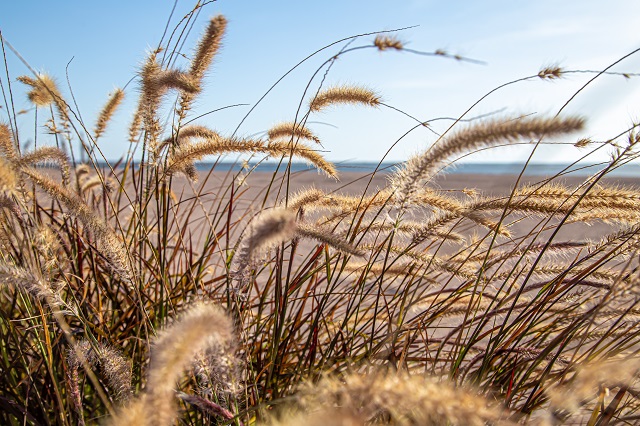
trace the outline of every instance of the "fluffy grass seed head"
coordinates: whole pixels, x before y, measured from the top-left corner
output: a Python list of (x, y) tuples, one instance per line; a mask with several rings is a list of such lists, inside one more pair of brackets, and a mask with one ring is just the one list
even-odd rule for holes
[(227, 24), (226, 18), (219, 14), (211, 19), (207, 28), (198, 45), (195, 56), (193, 57), (189, 73), (199, 81), (204, 75), (212, 63), (213, 59), (220, 49)]
[(53, 309), (65, 305), (59, 293), (59, 289), (55, 287), (52, 283), (35, 273), (29, 269), (4, 261), (0, 261), (0, 284), (7, 286), (13, 286), (25, 292), (48, 305)]
[(388, 49), (402, 50), (404, 46), (402, 42), (395, 37), (387, 35), (380, 34), (375, 37), (374, 41), (374, 45), (381, 51), (390, 50)]
[(318, 112), (330, 106), (338, 104), (354, 104), (367, 105), (377, 107), (381, 102), (380, 97), (371, 90), (363, 87), (355, 86), (348, 86), (344, 85), (329, 88), (321, 91), (311, 100), (309, 108), (313, 112)]
[(150, 425), (170, 425), (174, 424), (177, 414), (175, 387), (183, 372), (194, 360), (197, 354), (212, 346), (225, 343), (233, 338), (233, 326), (230, 320), (222, 309), (212, 304), (199, 303), (190, 308), (179, 317), (175, 323), (165, 329), (156, 340), (152, 348), (146, 391), (143, 396), (121, 412), (111, 421), (112, 425), (138, 424), (143, 426)]
[(9, 126), (5, 123), (0, 123), (0, 147), (9, 161), (13, 161), (17, 156), (16, 148), (13, 139), (11, 130)]
[(524, 138), (535, 139), (573, 132), (582, 129), (584, 125), (584, 119), (576, 117), (560, 118), (525, 117), (509, 119), (494, 119), (472, 125), (440, 140), (428, 150), (420, 154), (413, 156), (391, 176), (390, 181), (398, 205), (402, 206), (412, 202), (416, 191), (430, 180), (439, 171), (447, 165), (447, 160), (451, 157), (483, 147), (492, 146), (503, 143), (512, 143)]
[(539, 72), (538, 75), (539, 78), (545, 80), (553, 80), (561, 78), (563, 73), (563, 69), (557, 65), (551, 65), (542, 68)]
[(4, 159), (5, 158), (0, 157), (0, 194), (6, 197), (11, 195), (15, 193), (18, 186), (18, 180), (16, 175), (14, 171), (9, 162)]
[(21, 76), (16, 79), (32, 88), (27, 94), (28, 97), (31, 102), (38, 107), (46, 107), (56, 102), (56, 97), (60, 98), (60, 93), (54, 80), (48, 74), (41, 73), (35, 78), (27, 76)]
[(43, 175), (29, 167), (24, 167), (20, 170), (29, 177), (32, 181), (38, 185), (53, 198), (59, 200), (67, 208), (69, 213), (77, 218), (89, 229), (93, 232), (104, 253), (105, 258), (109, 261), (107, 265), (123, 279), (126, 283), (131, 284), (133, 281), (134, 273), (129, 261), (129, 257), (122, 241), (118, 239), (114, 232), (101, 217), (96, 214), (77, 194), (73, 193), (66, 188), (60, 185), (48, 177)]
[[(98, 343), (94, 346), (87, 340), (82, 339), (75, 342), (74, 346), (68, 350), (67, 357), (67, 361), (71, 369), (80, 370), (85, 362), (90, 367), (99, 367), (108, 385), (114, 394), (116, 400), (123, 402), (128, 400), (132, 395), (132, 373), (129, 361), (122, 355), (120, 351), (108, 344), (104, 343)], [(77, 374), (72, 374), (72, 376), (77, 376)]]
[(309, 129), (301, 123), (287, 122), (283, 122), (274, 126), (268, 130), (268, 136), (270, 140), (275, 140), (279, 138), (290, 138), (294, 137), (306, 139), (314, 141), (316, 143), (320, 144), (320, 139)]
[(316, 384), (308, 385), (297, 396), (298, 404), (309, 412), (330, 408), (345, 412), (370, 421), (385, 413), (394, 425), (480, 425), (502, 423), (506, 415), (499, 407), (470, 389), (460, 386), (456, 387), (445, 379), (431, 378), (418, 375), (388, 374), (375, 372), (368, 374), (351, 374), (340, 380), (333, 378), (325, 378)]
[(265, 211), (259, 214), (249, 225), (241, 241), (241, 247), (234, 260), (236, 267), (236, 274), (241, 277), (252, 262), (266, 250), (274, 245), (294, 238), (298, 229), (296, 223), (296, 213), (288, 209), (279, 208)]
[(115, 111), (121, 103), (124, 98), (124, 91), (118, 87), (111, 95), (99, 115), (96, 124), (94, 132), (94, 138), (95, 140), (99, 139), (104, 132), (108, 123), (111, 119)]

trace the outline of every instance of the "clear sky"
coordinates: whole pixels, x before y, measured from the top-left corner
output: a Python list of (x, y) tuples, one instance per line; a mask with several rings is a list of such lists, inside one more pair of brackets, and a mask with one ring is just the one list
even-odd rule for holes
[[(385, 102), (422, 120), (458, 116), (489, 90), (503, 83), (537, 73), (542, 66), (556, 63), (569, 70), (600, 70), (640, 46), (640, 34), (637, 30), (640, 2), (632, 0), (536, 1), (448, 1), (410, 0), (393, 2), (376, 0), (268, 1), (219, 0), (202, 8), (181, 50), (188, 57), (211, 16), (222, 13), (230, 20), (224, 46), (207, 78), (206, 88), (195, 109), (194, 115), (232, 104), (254, 104), (276, 80), (307, 55), (332, 42), (356, 34), (412, 26), (417, 26), (397, 34), (412, 49), (431, 52), (438, 49), (484, 61), (484, 65), (396, 52), (379, 52), (371, 48), (343, 56), (332, 68), (325, 83), (359, 83), (379, 91)], [(110, 91), (127, 83), (136, 73), (147, 52), (158, 45), (168, 21), (170, 33), (195, 4), (195, 0), (178, 0), (171, 18), (174, 0), (101, 1), (3, 0), (0, 4), (0, 28), (3, 36), (33, 68), (56, 77), (63, 92), (70, 95), (65, 68), (81, 115), (91, 128)], [(322, 139), (329, 160), (377, 161), (415, 122), (388, 108), (373, 109), (346, 107), (312, 116), (309, 125)], [(603, 76), (582, 92), (567, 108), (567, 113), (587, 115), (590, 125), (584, 135), (604, 140), (628, 128), (633, 119), (640, 119), (640, 77)], [(529, 81), (501, 90), (473, 109), (469, 116), (505, 109), (502, 115), (553, 114), (594, 74), (574, 74), (556, 82)], [(293, 119), (304, 88), (318, 66), (344, 45), (325, 51), (290, 75), (258, 106), (239, 130), (240, 135), (256, 135), (278, 122)], [(127, 128), (137, 97), (137, 82), (127, 85), (126, 100), (100, 145), (110, 159), (121, 157), (128, 149)], [(435, 134), (421, 128), (402, 140), (390, 153), (387, 160), (401, 160), (434, 142)], [(230, 135), (250, 107), (240, 106), (209, 115), (198, 122)], [(15, 78), (30, 72), (9, 50), (6, 54), (17, 109), (30, 107)], [(471, 161), (517, 161), (527, 157), (528, 149), (510, 148), (472, 156)], [(564, 162), (580, 154), (574, 147), (565, 146), (540, 150), (534, 161)], [(640, 53), (622, 62), (611, 70), (632, 73), (640, 72)], [(33, 114), (20, 115), (19, 122), (27, 140), (33, 135)], [(442, 132), (449, 123), (441, 120), (432, 127)], [(354, 46), (372, 42), (372, 35), (355, 41)], [(2, 72), (2, 84), (7, 88), (7, 76)], [(0, 119), (7, 119), (4, 103)]]

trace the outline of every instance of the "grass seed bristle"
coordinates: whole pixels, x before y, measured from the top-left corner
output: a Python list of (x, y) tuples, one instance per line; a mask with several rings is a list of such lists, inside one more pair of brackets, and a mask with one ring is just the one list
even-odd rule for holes
[(372, 91), (366, 88), (355, 86), (337, 86), (320, 91), (312, 100), (309, 107), (311, 112), (317, 112), (334, 105), (339, 104), (358, 104), (376, 107), (380, 104), (381, 100), (379, 96)]

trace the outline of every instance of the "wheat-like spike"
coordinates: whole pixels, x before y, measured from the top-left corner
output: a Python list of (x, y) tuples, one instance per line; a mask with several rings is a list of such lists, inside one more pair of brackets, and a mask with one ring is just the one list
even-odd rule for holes
[(133, 270), (130, 265), (128, 255), (123, 243), (118, 238), (105, 221), (101, 218), (77, 195), (45, 176), (28, 167), (24, 167), (20, 170), (32, 179), (31, 180), (39, 186), (53, 198), (59, 201), (66, 206), (70, 214), (76, 217), (89, 229), (95, 234), (97, 242), (101, 245), (105, 253), (106, 258), (109, 260), (108, 265), (128, 283), (132, 284), (134, 275)]
[(381, 100), (379, 96), (369, 89), (356, 86), (336, 86), (321, 91), (311, 100), (309, 107), (310, 111), (317, 112), (330, 106), (338, 104), (358, 104), (367, 105), (375, 107), (381, 104)]
[[(388, 275), (404, 276), (409, 275), (416, 275), (416, 272), (422, 270), (422, 265), (414, 261), (408, 262), (397, 262), (390, 265), (383, 265), (379, 263), (361, 262), (352, 262), (347, 263), (344, 267), (345, 271), (357, 271), (366, 270), (368, 274), (372, 274), (378, 278), (381, 274)], [(437, 284), (437, 282), (433, 280), (433, 284)]]
[(134, 114), (132, 121), (129, 127), (129, 137), (128, 139), (131, 144), (135, 144), (140, 134), (140, 131), (143, 120), (143, 113), (139, 107)]
[(173, 154), (169, 156), (165, 172), (169, 175), (186, 170), (194, 161), (198, 161), (208, 155), (219, 155), (236, 152), (242, 153), (265, 152), (265, 147), (264, 142), (260, 140), (223, 138), (219, 134), (208, 136), (205, 140), (197, 142), (181, 142)]
[(552, 66), (547, 66), (541, 69), (538, 74), (538, 77), (544, 80), (552, 80), (561, 78), (563, 74), (563, 69), (557, 65), (550, 65)]
[(300, 237), (313, 239), (321, 243), (326, 244), (339, 251), (345, 254), (349, 254), (360, 257), (364, 256), (364, 252), (328, 230), (324, 229), (319, 229), (315, 226), (303, 223), (298, 223), (297, 228), (296, 235)]
[[(214, 305), (201, 303), (189, 309), (173, 324), (165, 329), (154, 342), (150, 357), (150, 363), (146, 391), (144, 397), (137, 402), (142, 405), (141, 411), (147, 417), (140, 423), (128, 423), (144, 425), (172, 425), (177, 417), (177, 411), (175, 401), (175, 386), (186, 368), (193, 362), (196, 355), (209, 347), (222, 344), (233, 339), (233, 325), (222, 309)], [(135, 420), (137, 415), (141, 414), (139, 410), (134, 408), (121, 413), (112, 424), (127, 424), (123, 416), (131, 415)]]
[(60, 168), (63, 182), (67, 185), (70, 180), (70, 172), (69, 159), (66, 153), (59, 148), (52, 146), (45, 146), (36, 149), (29, 153), (23, 154), (19, 161), (21, 167), (34, 165), (45, 162), (51, 161), (57, 164)]
[(438, 232), (437, 229), (451, 222), (464, 217), (485, 228), (492, 230), (500, 235), (504, 237), (510, 237), (510, 233), (504, 223), (500, 224), (490, 219), (483, 216), (478, 212), (472, 209), (465, 209), (460, 212), (447, 212), (435, 214), (428, 220), (415, 230), (413, 237), (412, 237), (415, 244), (423, 241), (436, 232)]
[[(354, 211), (359, 208), (379, 206), (385, 205), (390, 199), (392, 192), (388, 189), (382, 189), (372, 195), (366, 196), (354, 196), (338, 194), (331, 194), (308, 203), (319, 209), (319, 207), (334, 209), (340, 209), (345, 213)], [(416, 193), (415, 200), (417, 205), (434, 207), (443, 210), (453, 212), (460, 212), (464, 210), (463, 204), (454, 198), (447, 197), (430, 188), (422, 188)]]
[(311, 147), (299, 142), (292, 144), (289, 141), (283, 142), (274, 141), (276, 142), (269, 142), (266, 147), (267, 153), (271, 156), (288, 156), (293, 155), (304, 159), (318, 169), (324, 172), (327, 176), (338, 180), (338, 173), (333, 164), (327, 160), (315, 150)]
[(179, 119), (182, 120), (190, 108), (196, 94), (200, 93), (202, 89), (202, 81), (213, 60), (220, 48), (225, 31), (227, 22), (224, 16), (218, 15), (210, 20), (209, 24), (204, 34), (198, 44), (195, 55), (192, 59), (188, 73), (192, 80), (195, 87), (194, 91), (184, 91), (181, 95), (180, 104), (177, 110)]
[(198, 44), (195, 56), (192, 60), (189, 73), (199, 81), (202, 79), (220, 48), (227, 24), (226, 17), (219, 15), (212, 18), (204, 34)]
[(600, 186), (591, 189), (590, 191), (585, 194), (579, 205), (581, 207), (589, 208), (596, 207), (609, 207), (614, 208), (637, 209), (640, 207), (640, 192), (634, 188), (627, 188), (620, 186)]
[(564, 202), (571, 205), (580, 199), (578, 206), (581, 208), (604, 208), (637, 210), (640, 206), (640, 192), (634, 188), (628, 188), (618, 185), (610, 186), (600, 185), (590, 189), (586, 194), (557, 184), (548, 184), (540, 187), (536, 186), (525, 186), (513, 192), (515, 197), (534, 197), (542, 199), (546, 202), (552, 201), (558, 203)]
[[(222, 137), (216, 132), (201, 126), (188, 126), (181, 130), (178, 135), (179, 144), (177, 149), (168, 159), (165, 171), (169, 175), (181, 171), (189, 165), (207, 155), (218, 155), (235, 152), (262, 153), (272, 156), (287, 156), (291, 154), (305, 159), (331, 177), (337, 178), (337, 173), (333, 165), (327, 161), (314, 150), (300, 142), (292, 145), (288, 142), (271, 142), (266, 144), (262, 140), (227, 138)], [(191, 138), (204, 139), (199, 142), (182, 141)]]
[(174, 89), (187, 93), (196, 93), (198, 90), (198, 84), (191, 75), (179, 70), (163, 70), (158, 72), (153, 76), (153, 80), (151, 83), (151, 87), (162, 92), (166, 92), (167, 90)]
[(88, 164), (78, 164), (75, 169), (75, 172), (76, 178), (79, 182), (81, 180), (91, 172), (91, 169)]
[(209, 304), (199, 303), (189, 309), (172, 325), (163, 331), (154, 343), (151, 353), (147, 384), (145, 393), (135, 401), (121, 409), (107, 424), (113, 426), (138, 425), (143, 426), (172, 425), (177, 417), (177, 411), (175, 401), (175, 384), (189, 364), (194, 361), (196, 355), (213, 346), (225, 344), (233, 339), (233, 325), (224, 312), (219, 307)]
[[(539, 265), (531, 272), (535, 275), (539, 275), (554, 276), (565, 275), (567, 280), (571, 280), (571, 277), (579, 275), (586, 271), (589, 268), (571, 268), (569, 267), (552, 264), (550, 265)], [(625, 281), (630, 281), (629, 277), (626, 278), (622, 277), (620, 272), (612, 269), (600, 268), (596, 270), (590, 271), (586, 277), (610, 282)], [(500, 280), (514, 275), (512, 271), (507, 271), (499, 274), (495, 274), (492, 279)], [(581, 282), (586, 280), (582, 279)]]
[(389, 49), (402, 50), (403, 48), (403, 43), (394, 36), (380, 34), (375, 37), (374, 42), (374, 46), (376, 46), (380, 51), (384, 51)]
[[(289, 197), (286, 203), (286, 207), (292, 210), (296, 211), (301, 209), (305, 209), (309, 205), (313, 205), (328, 195), (324, 191), (314, 188), (303, 190)], [(285, 207), (285, 200), (282, 200), (280, 204), (281, 207)]]
[(604, 223), (614, 224), (635, 225), (640, 217), (640, 211), (633, 209), (610, 208), (605, 207), (603, 208), (593, 208), (582, 211), (575, 212), (566, 223), (585, 223), (601, 221)]
[(486, 258), (486, 263), (487, 267), (492, 266), (498, 263), (512, 258), (516, 258), (525, 255), (532, 255), (537, 256), (540, 251), (544, 249), (546, 254), (560, 255), (573, 253), (577, 249), (587, 247), (589, 243), (577, 241), (564, 241), (548, 245), (545, 243), (539, 243), (532, 246), (515, 249), (510, 245), (506, 250), (494, 249), (488, 254), (484, 252), (475, 255), (468, 258), (468, 261), (475, 262), (483, 262)]
[(61, 95), (54, 80), (48, 74), (41, 73), (35, 79), (28, 76), (21, 76), (17, 77), (17, 80), (33, 88), (27, 93), (27, 95), (30, 101), (35, 105), (39, 107), (45, 107), (50, 105), (55, 102), (55, 97)]
[(27, 293), (33, 297), (45, 303), (53, 309), (66, 305), (59, 294), (59, 289), (52, 285), (51, 283), (32, 271), (23, 267), (4, 261), (0, 261), (0, 283), (4, 286), (13, 286)]
[(580, 365), (570, 379), (566, 379), (560, 384), (547, 388), (546, 392), (550, 399), (550, 410), (562, 410), (571, 413), (578, 412), (586, 400), (592, 398), (598, 387), (609, 385), (618, 386), (631, 385), (635, 379), (640, 365), (640, 358), (634, 357), (613, 357), (608, 359), (585, 362)]
[(93, 188), (97, 186), (102, 185), (103, 179), (101, 176), (97, 175), (94, 176), (83, 180), (82, 184), (80, 186), (80, 193), (85, 194)]
[(466, 204), (466, 211), (476, 212), (479, 211), (491, 211), (508, 209), (510, 213), (539, 214), (545, 215), (558, 214), (566, 214), (570, 212), (572, 205), (561, 199), (553, 199), (553, 200), (541, 198), (534, 196), (526, 197), (513, 197), (510, 202), (508, 198), (485, 199), (479, 198)]
[(154, 163), (158, 154), (158, 142), (162, 127), (157, 115), (163, 96), (171, 89), (177, 89), (185, 93), (194, 93), (198, 90), (198, 86), (192, 75), (176, 70), (163, 70), (157, 60), (157, 52), (152, 52), (142, 67), (141, 78), (141, 95), (137, 111), (130, 129), (130, 140), (134, 140), (137, 136), (140, 123), (144, 126), (149, 151), (152, 155), (150, 161)]
[[(339, 194), (326, 194), (323, 196), (319, 196), (315, 199), (306, 201), (304, 207), (308, 211), (312, 211), (320, 209), (340, 210), (337, 216), (341, 217), (354, 212), (358, 209), (362, 211), (369, 207), (382, 206), (388, 201), (390, 192), (383, 190), (369, 196), (354, 196)], [(289, 202), (289, 207), (293, 208), (291, 204)]]
[(287, 122), (283, 122), (274, 126), (268, 130), (268, 136), (271, 141), (275, 140), (279, 138), (290, 138), (294, 137), (299, 138), (308, 139), (320, 144), (320, 139), (309, 129), (301, 123)]
[(108, 123), (111, 119), (115, 111), (121, 103), (124, 97), (124, 91), (118, 87), (111, 95), (99, 115), (96, 124), (94, 132), (94, 140), (97, 141), (101, 137), (105, 130)]
[(74, 347), (70, 348), (67, 354), (67, 361), (71, 369), (80, 370), (83, 366), (83, 361), (87, 363), (91, 368), (99, 365), (108, 385), (113, 392), (116, 400), (123, 402), (128, 400), (132, 395), (132, 374), (129, 361), (123, 356), (121, 352), (112, 346), (103, 342), (98, 343), (94, 346), (87, 340), (76, 340)]
[(235, 274), (241, 277), (254, 259), (267, 249), (274, 245), (291, 239), (295, 237), (297, 229), (296, 216), (295, 212), (287, 209), (280, 208), (262, 212), (250, 223), (240, 241), (241, 244), (239, 252), (235, 255), (233, 259)]
[(374, 372), (369, 374), (355, 373), (340, 379), (327, 377), (316, 383), (306, 385), (298, 394), (297, 399), (302, 408), (313, 410), (317, 407), (330, 407), (335, 410), (354, 414), (369, 421), (381, 413), (385, 413), (391, 424), (402, 425), (420, 424), (425, 425), (438, 425), (442, 424), (478, 426), (506, 422), (506, 415), (498, 405), (481, 396), (474, 390), (451, 383), (447, 379), (407, 374)]
[(16, 149), (13, 139), (11, 131), (8, 125), (4, 123), (0, 123), (0, 148), (3, 152), (6, 157), (10, 162), (14, 162), (18, 155)]
[(68, 132), (70, 127), (69, 120), (70, 122), (68, 107), (62, 96), (54, 79), (43, 73), (39, 73), (35, 79), (27, 76), (21, 76), (16, 79), (21, 82), (33, 88), (27, 94), (30, 101), (38, 107), (46, 107), (54, 103), (61, 119), (64, 131)]
[(18, 184), (18, 179), (14, 170), (10, 163), (6, 160), (0, 156), (0, 194), (2, 194), (2, 198), (10, 202), (9, 197), (17, 192)]
[(413, 201), (419, 206), (424, 206), (424, 205), (437, 208), (445, 211), (454, 212), (462, 212), (464, 208), (463, 204), (459, 201), (453, 198), (445, 196), (431, 188), (425, 187), (417, 190)]
[(584, 120), (580, 118), (550, 118), (526, 117), (513, 119), (496, 119), (473, 125), (440, 140), (428, 150), (421, 154), (412, 157), (390, 177), (391, 187), (394, 192), (397, 204), (403, 206), (410, 203), (413, 196), (419, 188), (429, 181), (445, 165), (447, 160), (453, 156), (486, 146), (490, 146), (502, 143), (511, 143), (523, 138), (538, 138), (552, 136), (580, 130), (584, 124)]

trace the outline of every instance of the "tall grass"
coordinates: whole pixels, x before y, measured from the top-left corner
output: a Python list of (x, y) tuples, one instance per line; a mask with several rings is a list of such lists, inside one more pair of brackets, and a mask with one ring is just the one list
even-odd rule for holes
[[(501, 116), (468, 121), (463, 115), (425, 151), (388, 173), (387, 186), (354, 194), (312, 189), (292, 192), (291, 159), (301, 159), (326, 174), (318, 179), (338, 178), (338, 171), (318, 151), (321, 140), (307, 125), (316, 112), (345, 103), (392, 110), (381, 95), (361, 86), (325, 86), (323, 74), (337, 57), (362, 48), (411, 52), (394, 36), (381, 34), (332, 54), (312, 78), (295, 117), (268, 130), (264, 139), (224, 135), (203, 124), (192, 124), (193, 106), (224, 36), (227, 21), (221, 16), (212, 18), (184, 71), (171, 66), (170, 56), (152, 52), (143, 64), (138, 78), (140, 99), (128, 133), (133, 148), (123, 161), (106, 162), (98, 144), (125, 92), (116, 90), (93, 125), (83, 121), (49, 75), (37, 74), (10, 79), (2, 91), (23, 83), (54, 144), (24, 151), (9, 95), (6, 120), (0, 126), (0, 281), (3, 287), (0, 302), (0, 423), (5, 424), (174, 424), (324, 423), (455, 424), (515, 423), (568, 424), (638, 423), (640, 403), (636, 377), (640, 362), (637, 300), (640, 190), (607, 183), (608, 173), (636, 158), (640, 139), (634, 125), (604, 142), (581, 138), (582, 117)], [(611, 149), (611, 160), (578, 185), (567, 184), (560, 175), (526, 185), (517, 179), (506, 196), (492, 196), (468, 190), (453, 194), (439, 189), (433, 180), (456, 158), (478, 150), (509, 143), (547, 144), (568, 133), (584, 149)], [(219, 173), (198, 173), (196, 161), (230, 153), (279, 160), (279, 169), (268, 178), (267, 188), (252, 199), (244, 184), (255, 184), (251, 171)], [(604, 221), (609, 225), (596, 240), (575, 240), (572, 229)], [(552, 66), (521, 80), (561, 78), (569, 72)], [(465, 60), (436, 49), (431, 56)], [(77, 145), (88, 161), (76, 161)]]

